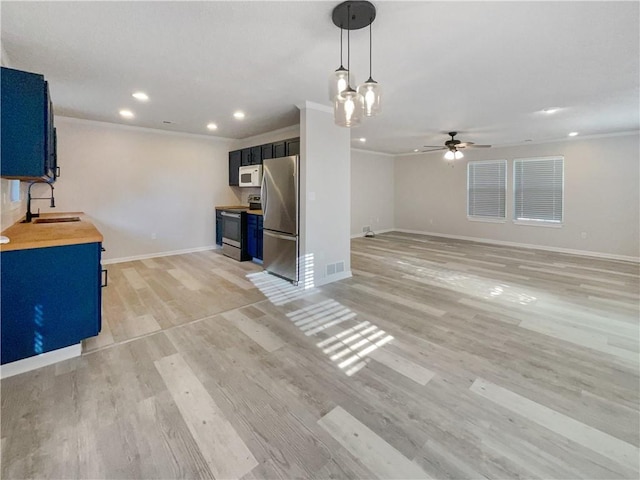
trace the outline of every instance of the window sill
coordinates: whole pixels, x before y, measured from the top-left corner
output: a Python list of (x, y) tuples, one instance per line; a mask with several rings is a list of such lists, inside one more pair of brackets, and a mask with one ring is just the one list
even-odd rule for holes
[(482, 217), (477, 217), (467, 216), (468, 221), (478, 222), (491, 223), (498, 223), (502, 224), (506, 223), (506, 219), (502, 218)]
[(551, 228), (562, 228), (564, 224), (559, 223), (540, 221), (531, 221), (517, 220), (513, 220), (514, 225), (535, 226)]

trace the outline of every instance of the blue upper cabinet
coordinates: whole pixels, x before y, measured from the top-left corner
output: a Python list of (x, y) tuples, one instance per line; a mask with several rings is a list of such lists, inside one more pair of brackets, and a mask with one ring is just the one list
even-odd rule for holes
[(1, 177), (25, 180), (34, 180), (55, 181), (57, 173), (56, 137), (52, 104), (49, 94), (48, 84), (42, 75), (1, 67), (1, 121), (0, 126), (1, 148)]

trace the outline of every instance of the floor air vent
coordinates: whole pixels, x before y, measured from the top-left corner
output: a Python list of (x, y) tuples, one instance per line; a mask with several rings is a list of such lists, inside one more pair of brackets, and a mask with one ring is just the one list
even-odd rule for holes
[(326, 274), (329, 275), (333, 275), (337, 273), (341, 273), (344, 272), (344, 263), (343, 261), (332, 264), (327, 264), (326, 269)]

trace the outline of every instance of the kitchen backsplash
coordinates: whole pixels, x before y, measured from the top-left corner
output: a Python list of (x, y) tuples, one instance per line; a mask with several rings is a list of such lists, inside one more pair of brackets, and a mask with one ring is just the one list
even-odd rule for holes
[(1, 203), (1, 231), (16, 223), (26, 212), (26, 202), (28, 183), (21, 182), (19, 183), (20, 193), (20, 197), (19, 201), (13, 202), (11, 200), (12, 181), (7, 179), (0, 179)]

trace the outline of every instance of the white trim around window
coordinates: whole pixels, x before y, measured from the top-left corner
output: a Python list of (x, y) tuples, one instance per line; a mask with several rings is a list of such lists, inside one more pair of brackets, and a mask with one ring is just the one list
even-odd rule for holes
[(564, 156), (551, 156), (550, 157), (522, 158), (513, 160), (513, 223), (520, 225), (555, 227), (562, 227), (564, 210)]
[(507, 160), (491, 160), (487, 161), (470, 161), (467, 165), (467, 220), (494, 223), (505, 223), (507, 216), (506, 198), (507, 192)]

